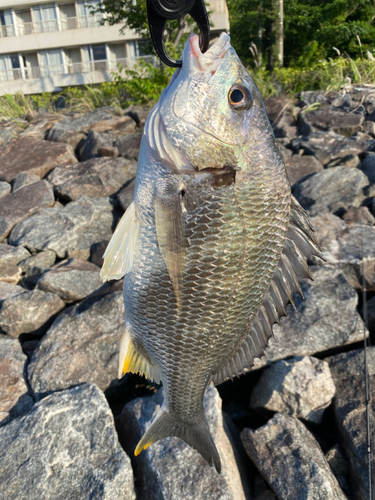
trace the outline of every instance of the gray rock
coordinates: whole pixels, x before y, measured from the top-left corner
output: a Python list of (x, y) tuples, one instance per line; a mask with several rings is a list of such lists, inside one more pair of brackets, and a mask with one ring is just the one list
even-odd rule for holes
[(6, 299), (19, 295), (26, 292), (26, 290), (22, 287), (17, 285), (4, 282), (0, 282), (0, 307), (2, 302)]
[[(368, 325), (369, 329), (371, 333), (375, 332), (375, 297), (372, 297), (371, 299), (366, 302), (367, 317)], [(362, 306), (362, 316), (364, 317), (365, 315)], [(0, 298), (1, 300), (1, 296), (0, 294)], [(1, 290), (0, 293), (1, 295)]]
[(32, 174), (28, 172), (22, 172), (15, 177), (12, 182), (12, 191), (13, 193), (25, 186), (40, 181), (40, 177), (34, 174)]
[(333, 132), (315, 132), (310, 135), (299, 137), (292, 141), (292, 147), (295, 153), (298, 153), (301, 148), (304, 152), (304, 154), (315, 156), (323, 165), (325, 165), (336, 159), (343, 159), (351, 155), (357, 155), (362, 153), (367, 150), (372, 151), (375, 146), (374, 140), (367, 140), (356, 137), (347, 138)]
[(348, 223), (352, 222), (356, 222), (365, 225), (371, 226), (375, 225), (375, 218), (371, 213), (367, 206), (362, 206), (360, 207), (351, 207), (343, 214), (342, 218)]
[(31, 136), (27, 136), (10, 141), (5, 147), (0, 149), (0, 180), (11, 181), (21, 172), (26, 172), (38, 175), (41, 179), (52, 169), (57, 165), (62, 163), (73, 164), (78, 162), (71, 147), (65, 144), (54, 144), (48, 141), (37, 139)]
[(256, 430), (246, 429), (240, 434), (246, 451), (261, 473), (276, 494), (279, 500), (346, 500), (346, 496), (342, 491), (325, 458), (319, 445), (313, 436), (298, 419), (284, 414), (277, 414), (265, 425)]
[(331, 161), (327, 164), (326, 163), (326, 168), (330, 168), (340, 166), (350, 168), (356, 168), (361, 162), (359, 155), (355, 154), (350, 154), (342, 158), (337, 158)]
[(251, 395), (250, 408), (255, 409), (264, 409), (276, 412), (284, 413), (313, 422), (318, 423), (322, 421), (324, 410), (330, 405), (335, 393), (335, 387), (329, 369), (328, 363), (312, 357), (295, 357), (288, 360), (280, 360), (273, 364), (263, 372)]
[[(336, 387), (336, 395), (334, 399), (334, 408), (336, 420), (341, 439), (342, 446), (349, 461), (351, 484), (354, 484), (356, 500), (365, 500), (369, 499), (368, 480), (366, 417), (364, 367), (364, 350), (358, 350), (333, 356), (328, 359), (331, 371)], [(369, 382), (369, 387), (374, 387), (375, 381), (375, 346), (367, 349), (367, 362)], [(375, 415), (375, 409), (374, 400), (370, 395), (369, 411), (370, 422), (374, 423)], [(371, 443), (375, 442), (375, 430), (372, 423), (371, 428)]]
[(134, 195), (135, 183), (135, 178), (128, 183), (118, 192), (116, 196), (119, 203), (121, 207), (125, 212), (131, 203), (132, 203)]
[(372, 137), (375, 138), (375, 125), (374, 121), (372, 121), (366, 120), (363, 124), (363, 131), (368, 134)]
[(37, 282), (37, 288), (47, 292), (56, 293), (63, 301), (68, 303), (84, 299), (86, 297), (102, 286), (102, 281), (99, 274), (99, 269), (96, 271), (72, 269), (61, 267), (45, 272)]
[[(230, 500), (245, 499), (245, 493), (242, 486), (233, 449), (224, 428), (221, 407), (221, 400), (217, 391), (213, 386), (209, 386), (205, 394), (204, 405), (208, 422), (222, 461), (222, 471), (220, 475), (193, 449), (181, 440), (175, 437), (170, 437), (155, 443), (132, 461), (139, 497), (143, 499), (150, 498), (154, 500), (178, 500), (182, 499), (187, 500), (205, 499)], [(120, 440), (129, 456), (133, 456), (134, 448), (158, 410), (163, 400), (162, 391), (158, 391), (154, 396), (136, 399), (126, 405), (116, 423), (120, 436)], [(153, 492), (152, 498), (149, 492)]]
[(349, 489), (348, 480), (349, 465), (347, 460), (343, 453), (342, 449), (340, 445), (335, 445), (325, 455), (326, 459), (338, 481), (343, 490), (346, 491)]
[(38, 281), (49, 268), (47, 267), (36, 265), (31, 265), (33, 266), (29, 266), (23, 278), (22, 279), (22, 286), (27, 289), (31, 290), (35, 288)]
[(371, 291), (375, 290), (375, 226), (371, 226), (360, 224), (354, 222), (348, 224), (341, 219), (335, 220), (331, 214), (328, 221), (327, 215), (312, 217), (312, 223), (316, 231), (316, 237), (322, 249), (323, 256), (327, 262), (340, 268), (351, 286), (358, 290), (362, 290), (364, 283), (366, 290)]
[(311, 216), (326, 212), (330, 212), (339, 214), (342, 213), (351, 206), (358, 206), (363, 202), (366, 197), (363, 188), (368, 187), (368, 179), (360, 170), (343, 167), (336, 167), (318, 172), (307, 179), (302, 181), (295, 186), (293, 193), (306, 211)]
[(104, 241), (98, 243), (92, 246), (90, 253), (90, 261), (100, 268), (102, 267), (103, 263), (103, 256), (109, 242), (108, 240), (104, 240)]
[(115, 140), (115, 135), (108, 133), (102, 133), (90, 131), (87, 137), (80, 145), (78, 150), (79, 157), (82, 163), (98, 155), (98, 149), (102, 146), (111, 146)]
[(278, 141), (277, 142), (278, 148), (283, 158), (284, 162), (285, 162), (292, 157), (293, 153), (292, 150), (286, 147)]
[(19, 266), (11, 265), (4, 265), (0, 264), (0, 281), (8, 283), (17, 284), (20, 280), (22, 274), (22, 270)]
[(93, 159), (83, 162), (68, 168), (56, 168), (48, 175), (48, 180), (53, 186), (58, 197), (69, 201), (76, 200), (82, 196), (99, 197), (103, 197), (111, 195), (117, 191), (127, 182), (135, 176), (137, 166), (136, 162), (122, 158), (111, 159), (107, 158), (93, 158)]
[(11, 297), (0, 302), (0, 330), (14, 337), (24, 333), (42, 333), (47, 329), (54, 317), (65, 305), (63, 301), (56, 295), (51, 293), (46, 293), (40, 290), (27, 291), (18, 295)]
[(104, 390), (109, 387), (110, 383), (117, 378), (119, 342), (124, 328), (124, 309), (122, 291), (90, 297), (79, 304), (71, 307), (61, 313), (43, 338), (33, 356), (29, 366), (29, 378), (30, 384), (37, 396), (53, 391), (60, 390), (82, 382), (93, 382)]
[(331, 104), (333, 100), (341, 97), (341, 94), (339, 92), (331, 91), (327, 93), (324, 91), (302, 91), (300, 94), (300, 105), (304, 107), (305, 106), (309, 106), (313, 104)]
[(0, 198), (7, 195), (11, 192), (11, 186), (9, 183), (2, 181), (0, 181)]
[(119, 149), (120, 155), (126, 158), (138, 160), (138, 156), (141, 142), (142, 138), (142, 133), (137, 133), (118, 138), (113, 145)]
[(17, 339), (13, 339), (0, 335), (0, 426), (4, 425), (14, 418), (24, 414), (30, 409), (34, 402), (33, 398), (28, 393), (28, 388), (24, 379), (24, 367), (27, 360), (26, 356), (22, 351), (21, 345)]
[(22, 137), (26, 136), (30, 136), (41, 139), (44, 139), (47, 131), (54, 123), (63, 119), (64, 115), (56, 113), (47, 113), (41, 112), (36, 114), (26, 128), (20, 135)]
[(135, 500), (132, 468), (129, 459), (121, 448), (118, 442), (112, 415), (104, 396), (95, 386), (86, 384), (52, 395), (37, 403), (28, 414), (13, 421), (0, 429), (0, 459), (1, 463), (0, 480), (3, 498), (9, 500), (79, 500)]
[(286, 96), (282, 94), (281, 95), (272, 97), (265, 100), (264, 103), (266, 108), (267, 114), (272, 126), (274, 126), (277, 121), (283, 114), (291, 111), (292, 107), (292, 103), (291, 99)]
[(358, 168), (367, 176), (371, 185), (375, 184), (375, 154), (374, 154), (369, 153), (361, 163)]
[(102, 240), (111, 238), (114, 219), (113, 207), (107, 198), (95, 199), (83, 196), (79, 200), (69, 203), (64, 207), (45, 209), (16, 225), (10, 234), (8, 240), (10, 244), (25, 246), (33, 253), (48, 249), (55, 251), (59, 258), (64, 258), (74, 250), (80, 250), (89, 256), (91, 245)]
[(288, 178), (291, 186), (305, 177), (312, 174), (323, 170), (322, 164), (313, 156), (301, 156), (295, 155), (285, 160), (285, 164)]
[(263, 366), (268, 362), (279, 360), (291, 356), (304, 356), (326, 351), (326, 350), (355, 342), (363, 338), (363, 323), (357, 311), (358, 296), (354, 289), (350, 286), (341, 270), (331, 266), (326, 265), (321, 267), (312, 267), (311, 270), (314, 281), (304, 281), (301, 286), (305, 300), (297, 295), (294, 296), (296, 311), (291, 305), (287, 306), (287, 317), (281, 318), (281, 327), (275, 324), (274, 329), (275, 339), (270, 339), (270, 346), (266, 351), (261, 361), (257, 360), (254, 369)]
[[(48, 268), (54, 265), (56, 258), (56, 253), (51, 250), (47, 250), (38, 253), (20, 262), (20, 266), (23, 273), (27, 273), (31, 268), (35, 267), (39, 267)], [(22, 247), (14, 247), (17, 248), (24, 248)]]
[(121, 136), (136, 133), (136, 123), (132, 117), (124, 115), (125, 116), (116, 116), (110, 119), (97, 122), (90, 125), (90, 131), (100, 133), (104, 133), (109, 132), (117, 136)]
[(271, 491), (261, 475), (257, 473), (254, 476), (254, 477), (253, 500), (277, 500), (277, 498), (275, 494)]
[(300, 114), (298, 122), (298, 134), (306, 136), (317, 131), (331, 131), (346, 137), (352, 136), (355, 132), (363, 130), (362, 124), (364, 123), (364, 114), (359, 112), (347, 112), (340, 109), (335, 109), (330, 106), (322, 106), (317, 110)]
[(29, 257), (30, 257), (30, 253), (26, 249), (21, 246), (17, 247), (5, 244), (0, 244), (0, 265), (16, 265)]
[(11, 140), (17, 137), (20, 133), (22, 129), (21, 127), (28, 123), (27, 122), (18, 118), (16, 121), (11, 119), (2, 119), (0, 123), (0, 142), (4, 145), (8, 143)]
[(45, 179), (22, 188), (17, 191), (0, 198), (0, 240), (4, 239), (15, 225), (21, 221), (29, 217), (42, 208), (52, 207), (55, 201), (52, 187)]
[(101, 157), (110, 157), (117, 158), (119, 155), (119, 151), (117, 147), (111, 146), (102, 146), (98, 148), (98, 155)]

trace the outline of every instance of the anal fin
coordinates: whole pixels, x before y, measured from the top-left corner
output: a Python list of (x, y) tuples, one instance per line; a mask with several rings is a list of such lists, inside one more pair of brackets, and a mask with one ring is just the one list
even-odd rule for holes
[(160, 383), (161, 378), (159, 368), (155, 365), (151, 364), (148, 360), (137, 351), (133, 343), (129, 330), (125, 328), (120, 342), (119, 363), (119, 367), (118, 378), (121, 378), (125, 374), (129, 372), (138, 374), (144, 376), (148, 379), (157, 383)]

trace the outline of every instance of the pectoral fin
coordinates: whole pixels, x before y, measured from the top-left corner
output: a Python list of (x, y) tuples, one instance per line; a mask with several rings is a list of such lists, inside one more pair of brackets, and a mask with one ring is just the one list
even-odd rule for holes
[(100, 274), (103, 281), (115, 279), (120, 279), (131, 270), (133, 264), (135, 247), (138, 235), (139, 228), (139, 224), (136, 218), (134, 201), (128, 208), (119, 223), (108, 245), (103, 257), (104, 261)]
[(156, 195), (155, 202), (155, 214), (156, 230), (159, 248), (166, 265), (173, 287), (178, 309), (181, 304), (181, 292), (185, 267), (187, 240), (185, 234), (183, 211), (180, 193), (176, 192), (173, 196), (163, 196)]

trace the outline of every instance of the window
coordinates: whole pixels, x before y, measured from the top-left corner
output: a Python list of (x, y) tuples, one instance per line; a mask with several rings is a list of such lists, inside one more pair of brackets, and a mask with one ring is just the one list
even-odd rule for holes
[(95, 70), (100, 71), (105, 71), (108, 69), (106, 49), (105, 45), (97, 45), (95, 46), (88, 46), (82, 47), (83, 52), (84, 70), (87, 71), (91, 71)]
[(57, 31), (58, 29), (57, 16), (56, 7), (52, 4), (45, 5), (38, 5), (33, 7), (33, 12), (35, 28), (35, 32), (44, 32)]
[(96, 7), (97, 7), (101, 0), (86, 0), (86, 1), (78, 3), (78, 12), (80, 20), (79, 23), (81, 27), (93, 27), (98, 26), (99, 21), (103, 18), (102, 14), (91, 14), (91, 11)]
[(11, 55), (0, 55), (0, 81), (9, 80), (13, 80), (22, 78), (20, 66), (20, 62), (18, 54)]
[(60, 49), (53, 49), (55, 50), (41, 51), (39, 57), (40, 55), (41, 76), (48, 76), (52, 74), (63, 74), (64, 70), (62, 50)]
[(15, 32), (11, 10), (3, 10), (5, 11), (0, 11), (0, 22), (1, 36), (5, 37), (10, 36), (14, 36)]

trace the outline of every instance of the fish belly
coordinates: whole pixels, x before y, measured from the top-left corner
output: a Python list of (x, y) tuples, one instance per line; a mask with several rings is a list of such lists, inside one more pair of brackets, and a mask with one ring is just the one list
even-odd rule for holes
[[(164, 387), (165, 402), (171, 414), (185, 422), (193, 422), (203, 410), (203, 395), (209, 381), (236, 349), (247, 333), (250, 325), (260, 306), (277, 267), (284, 244), (289, 219), (290, 191), (285, 175), (272, 172), (268, 175), (263, 171), (259, 175), (237, 172), (235, 182), (220, 187), (204, 182), (187, 188), (185, 198), (185, 230), (187, 238), (186, 262), (181, 291), (181, 305), (177, 308), (175, 293), (163, 258), (159, 250), (152, 207), (138, 207), (143, 212), (137, 251), (132, 271), (126, 276), (124, 290), (126, 325), (139, 352), (159, 367)], [(139, 190), (150, 188), (146, 178), (143, 188), (140, 182)]]

